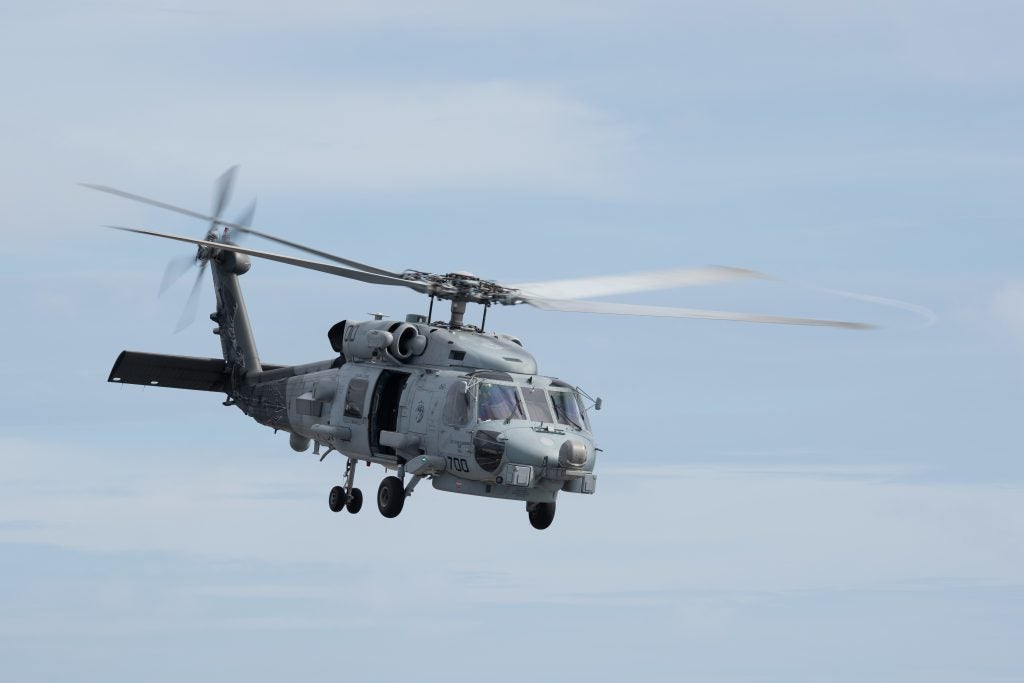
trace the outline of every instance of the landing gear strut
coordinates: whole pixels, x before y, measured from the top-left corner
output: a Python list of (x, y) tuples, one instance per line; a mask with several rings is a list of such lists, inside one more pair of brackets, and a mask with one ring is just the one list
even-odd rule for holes
[(355, 487), (352, 491), (346, 504), (346, 508), (350, 514), (355, 514), (360, 511), (363, 503), (363, 496), (361, 490)]
[(556, 507), (555, 502), (526, 503), (526, 505), (530, 523), (535, 529), (542, 530), (548, 528), (553, 521), (555, 515)]
[(344, 507), (351, 515), (359, 512), (362, 506), (363, 498), (361, 490), (353, 487), (354, 477), (357, 461), (353, 458), (349, 458), (346, 468), (344, 485), (336, 486), (331, 489), (329, 497), (329, 508), (334, 512), (340, 512)]

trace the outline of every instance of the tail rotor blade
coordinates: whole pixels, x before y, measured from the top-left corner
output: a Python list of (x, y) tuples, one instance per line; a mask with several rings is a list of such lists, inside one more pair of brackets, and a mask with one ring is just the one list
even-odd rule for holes
[(254, 198), (233, 225), (226, 225), (226, 231), (225, 236), (227, 240), (233, 243), (238, 243), (244, 235), (248, 234), (245, 230), (235, 226), (251, 226), (254, 218), (256, 207), (256, 201)]
[(229, 201), (238, 169), (238, 165), (234, 165), (225, 171), (217, 180), (213, 212), (214, 219), (219, 218)]
[(194, 321), (198, 307), (202, 285), (208, 262), (204, 261), (200, 266), (199, 270), (188, 299), (175, 329), (175, 333), (180, 332), (189, 326)]
[(165, 291), (182, 277), (185, 273), (196, 265), (196, 261), (195, 257), (189, 256), (184, 256), (171, 259), (168, 263), (161, 282), (158, 294), (162, 295)]
[(254, 198), (240, 216), (236, 222), (240, 225), (249, 226), (253, 223), (257, 203)]

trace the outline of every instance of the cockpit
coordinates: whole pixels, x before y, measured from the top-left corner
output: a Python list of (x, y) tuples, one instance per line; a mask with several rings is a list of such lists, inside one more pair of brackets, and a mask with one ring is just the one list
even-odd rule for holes
[(478, 421), (527, 419), (519, 398), (517, 388), (513, 385), (500, 384), (488, 381), (476, 384), (477, 404), (477, 417)]
[(446, 421), (450, 424), (465, 425), (474, 417), (477, 422), (527, 420), (535, 422), (560, 425), (578, 431), (589, 431), (589, 423), (581, 396), (573, 386), (560, 380), (535, 376), (516, 378), (507, 373), (491, 371), (480, 371), (454, 383), (449, 392), (445, 408)]

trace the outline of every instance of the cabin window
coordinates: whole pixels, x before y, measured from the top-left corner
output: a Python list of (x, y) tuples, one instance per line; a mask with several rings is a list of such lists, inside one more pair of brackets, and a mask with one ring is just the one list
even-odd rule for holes
[(484, 382), (478, 385), (478, 419), (482, 421), (495, 420), (526, 419), (515, 387), (511, 385), (493, 384), (489, 382)]
[(362, 418), (368, 385), (368, 380), (364, 378), (357, 378), (350, 381), (347, 391), (344, 407), (344, 417)]
[(322, 417), (324, 403), (313, 398), (313, 392), (308, 392), (295, 399), (296, 408), (296, 412), (299, 416), (316, 417)]
[(530, 419), (534, 421), (543, 422), (554, 422), (550, 408), (547, 401), (546, 392), (542, 389), (527, 386), (523, 386), (522, 389)]

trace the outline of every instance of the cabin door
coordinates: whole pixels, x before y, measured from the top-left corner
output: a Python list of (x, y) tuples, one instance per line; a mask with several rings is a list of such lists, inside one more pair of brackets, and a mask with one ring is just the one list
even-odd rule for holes
[(410, 375), (406, 372), (401, 372), (386, 370), (380, 373), (373, 396), (370, 415), (370, 445), (373, 452), (389, 455), (395, 455), (394, 449), (387, 446), (380, 446), (380, 431), (397, 431), (402, 394)]

